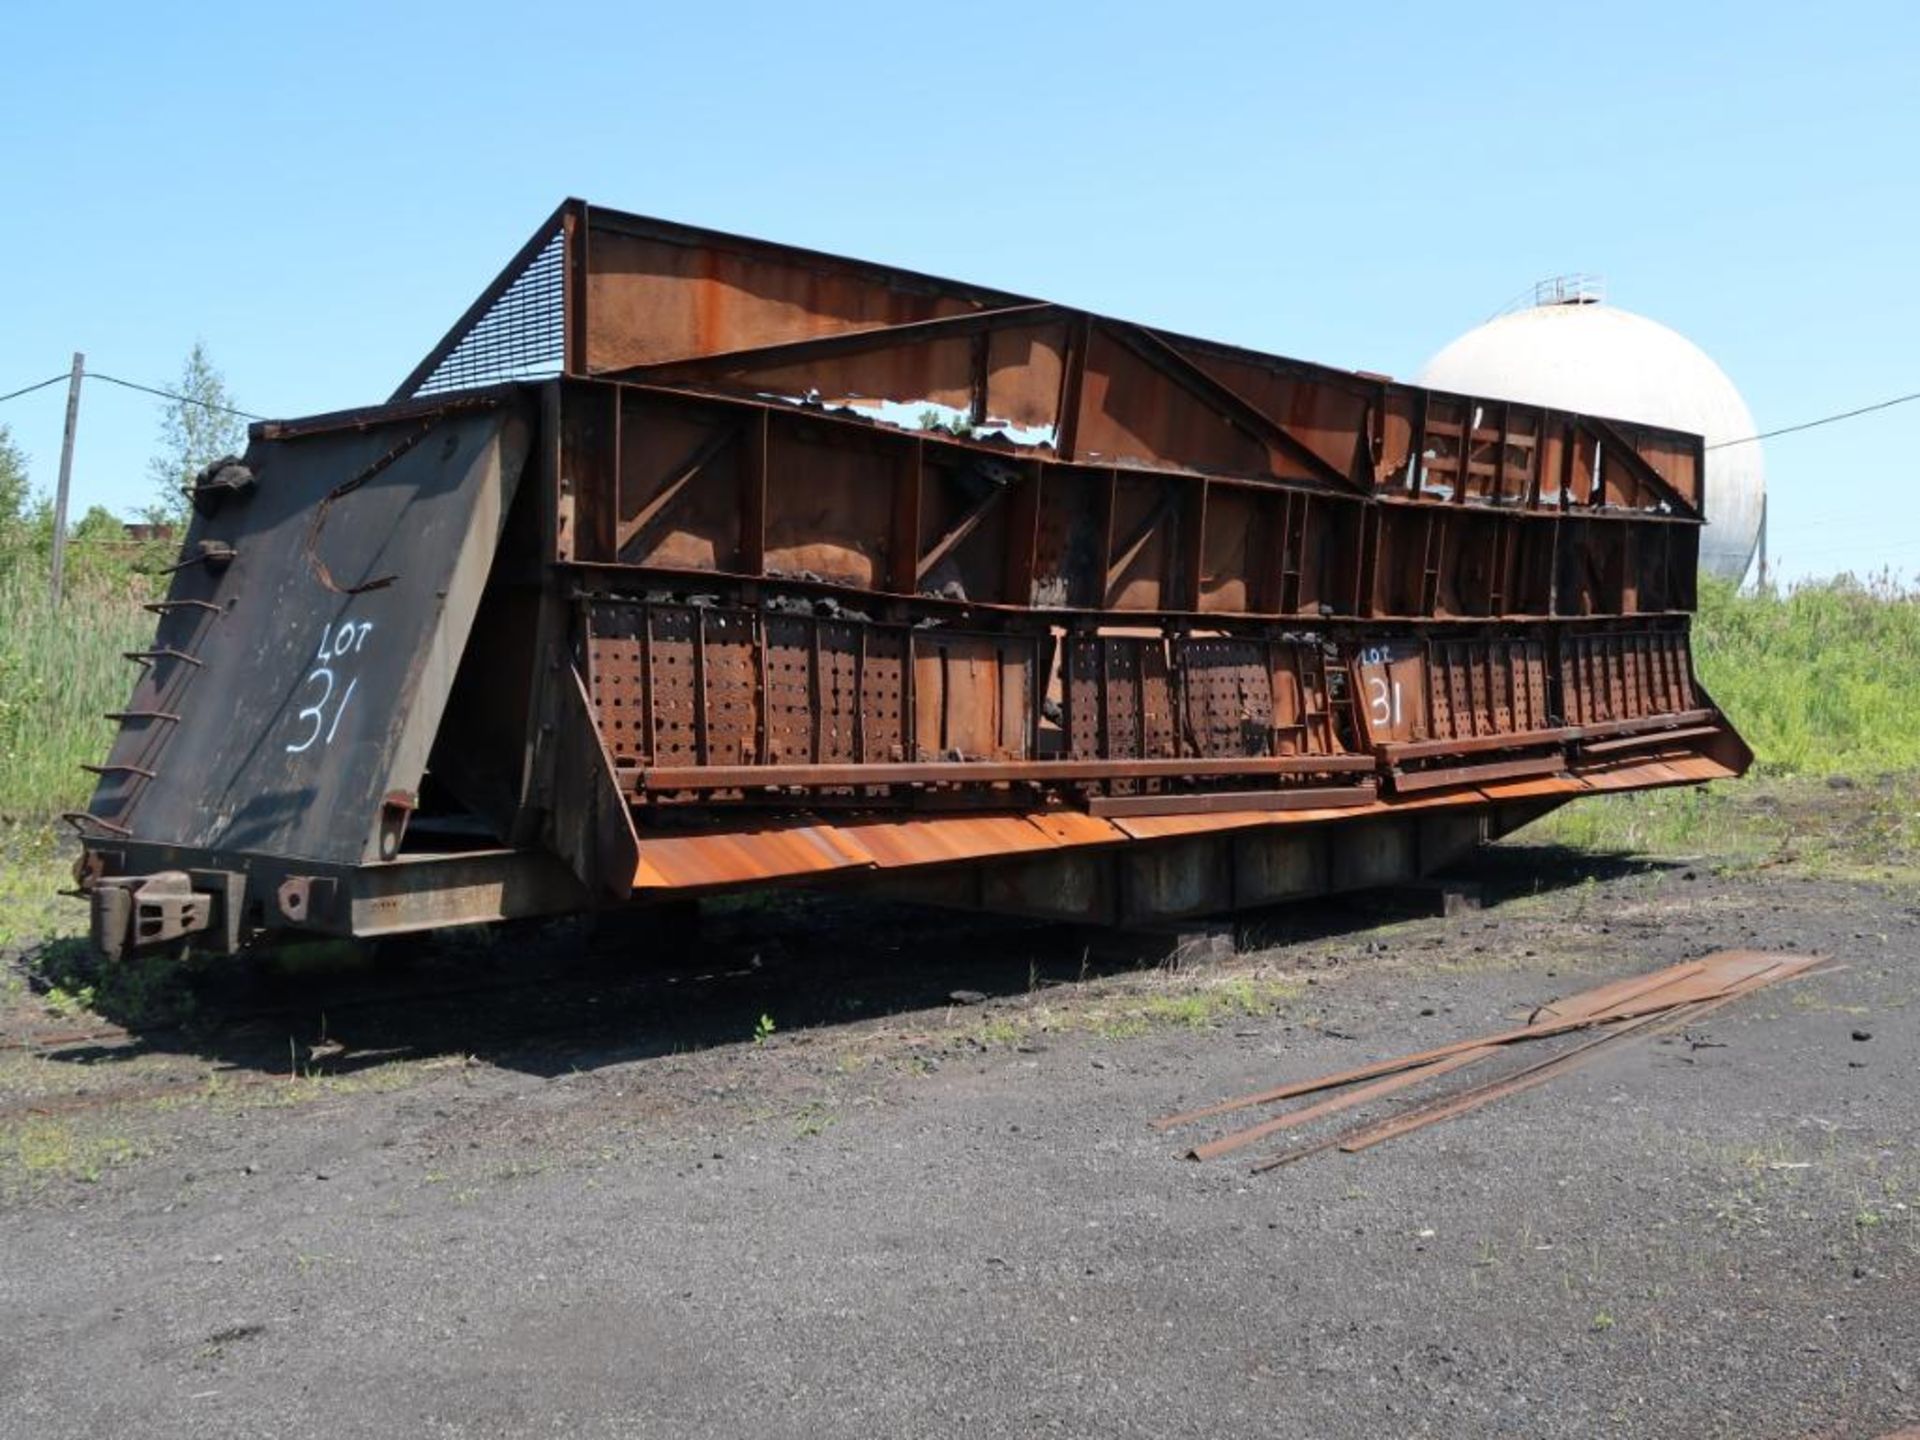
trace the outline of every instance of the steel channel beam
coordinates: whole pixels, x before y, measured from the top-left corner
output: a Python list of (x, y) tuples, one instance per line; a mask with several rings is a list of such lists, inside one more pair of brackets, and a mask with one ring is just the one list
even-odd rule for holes
[(1369, 755), (1206, 758), (1150, 760), (902, 763), (854, 765), (661, 767), (641, 772), (637, 784), (646, 792), (798, 786), (856, 786), (886, 784), (952, 784), (1224, 776), (1248, 774), (1308, 774), (1373, 773), (1377, 762)]
[(1110, 817), (1253, 812), (1361, 806), (1373, 802), (1378, 792), (1370, 784), (1335, 787), (1301, 787), (1284, 790), (1204, 792), (1200, 793), (1089, 797), (1086, 807), (1089, 814), (1103, 818)]

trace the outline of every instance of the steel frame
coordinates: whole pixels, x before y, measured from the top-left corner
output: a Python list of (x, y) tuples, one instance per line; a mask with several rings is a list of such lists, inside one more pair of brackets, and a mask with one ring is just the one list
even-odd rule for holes
[[(965, 870), (978, 904), (1062, 851), (1163, 858), (1237, 854), (1229, 834), (1438, 834), (1600, 790), (1689, 783), (1741, 772), (1751, 757), (1694, 679), (1687, 634), (1704, 497), (1701, 439), (1635, 423), (1444, 392), (1231, 347), (975, 285), (568, 202), (558, 208), (382, 406), (254, 427), (246, 467), (315, 488), (304, 520), (284, 484), (207, 497), (159, 612), (159, 633), (88, 812), (82, 882), (136, 909), (142, 885), (168, 926), (361, 933), (772, 883)], [(190, 676), (203, 654), (270, 657), (287, 678), (232, 716), (255, 753), (276, 757), (308, 660), (251, 627), (303, 622), (302, 604), (333, 622), (414, 627), (423, 651), (382, 660), (399, 686), (355, 753), (390, 766), (350, 787), (275, 758), (276, 794), (239, 798), (260, 817), (240, 832), (219, 799), (224, 776), (181, 773), (221, 752)], [(390, 515), (454, 482), (435, 468), (483, 431), (498, 454), (477, 526), (442, 513), (398, 568), (380, 565), (365, 527), (326, 522), (334, 502)], [(284, 551), (313, 593), (262, 585)], [(1373, 866), (1402, 878), (1447, 846)], [(350, 795), (317, 827), (314, 796)]]

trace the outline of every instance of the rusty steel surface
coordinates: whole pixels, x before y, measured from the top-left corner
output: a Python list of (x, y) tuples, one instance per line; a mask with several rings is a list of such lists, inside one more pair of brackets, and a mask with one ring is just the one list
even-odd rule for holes
[(1194, 1146), (1186, 1154), (1196, 1160), (1214, 1159), (1280, 1133), (1294, 1131), (1324, 1117), (1541, 1041), (1593, 1030), (1597, 1034), (1471, 1088), (1437, 1098), (1390, 1117), (1276, 1155), (1255, 1165), (1256, 1174), (1336, 1146), (1351, 1153), (1529, 1089), (1594, 1058), (1594, 1051), (1639, 1030), (1681, 1025), (1769, 984), (1796, 977), (1824, 963), (1821, 957), (1740, 950), (1725, 951), (1603, 986), (1540, 1007), (1526, 1025), (1251, 1093), (1150, 1121), (1155, 1130), (1177, 1128), (1238, 1111), (1332, 1090), (1341, 1093)]
[(230, 563), (177, 572), (154, 647), (138, 656), (140, 672), (89, 814), (115, 832), (211, 849), (252, 850), (346, 863), (379, 858), (376, 839), (383, 796), (416, 791), (448, 691), (425, 663), (435, 654), (457, 656), (464, 647), (484, 572), (529, 445), (528, 408), (523, 402), (315, 439), (275, 463), (255, 495), (222, 501), (194, 520), (192, 544), (215, 538), (232, 547)]
[(1611, 1022), (1602, 1032), (1554, 1056), (1527, 1065), (1506, 1076), (1338, 1137), (1335, 1142), (1342, 1152), (1355, 1153), (1421, 1128), (1459, 1117), (1496, 1100), (1524, 1092), (1595, 1059), (1602, 1048), (1616, 1045), (1625, 1037), (1642, 1030), (1655, 1034), (1685, 1026), (1768, 984), (1797, 976), (1820, 962), (1814, 957), (1781, 957), (1710, 995), (1668, 1002), (1663, 1008)]
[(1204, 1161), (1242, 1149), (1272, 1135), (1295, 1130), (1328, 1115), (1391, 1095), (1410, 1087), (1469, 1066), (1496, 1054), (1499, 1047), (1482, 1045), (1469, 1048), (1283, 1114), (1240, 1131), (1195, 1146), (1187, 1152), (1187, 1158)]
[[(1584, 793), (1699, 782), (1743, 772), (1749, 753), (1695, 680), (1689, 623), (1704, 495), (1701, 439), (1633, 422), (1443, 392), (1235, 348), (993, 289), (566, 201), (382, 406), (254, 426), (246, 456), (219, 464), (195, 491), (195, 517), (87, 813), (85, 882), (104, 895), (158, 853), (212, 904), (220, 931), (364, 927), (385, 865), (466, 852), (530, 857), (522, 893), (457, 884), (481, 915), (863, 873), (962, 867), (1103, 848), (1201, 856), (1210, 835), (1539, 809)], [(1217, 876), (1192, 893), (1239, 895)]]

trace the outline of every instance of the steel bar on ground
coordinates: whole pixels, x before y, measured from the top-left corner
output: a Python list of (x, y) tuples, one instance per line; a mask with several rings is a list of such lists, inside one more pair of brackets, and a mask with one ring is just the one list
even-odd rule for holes
[[(1484, 1045), (1502, 1045), (1565, 1033), (1626, 1016), (1616, 1008), (1599, 1014), (1574, 1016), (1465, 1039), (1422, 1052), (1376, 1062), (1349, 1070), (1284, 1085), (1152, 1121), (1153, 1128), (1165, 1130), (1236, 1109), (1277, 1101), (1399, 1072)], [(1645, 978), (1652, 981), (1639, 991), (1615, 1000), (1617, 1008), (1698, 975), (1705, 967), (1701, 962), (1690, 962)]]
[(1307, 1147), (1268, 1158), (1252, 1168), (1256, 1174), (1330, 1147), (1352, 1154), (1434, 1123), (1450, 1120), (1492, 1102), (1522, 1092), (1596, 1059), (1601, 1048), (1642, 1030), (1653, 1035), (1680, 1028), (1762, 987), (1801, 975), (1821, 963), (1817, 957), (1793, 957), (1784, 959), (1736, 982), (1720, 995), (1686, 1002), (1611, 1024), (1602, 1034), (1511, 1073), (1380, 1122), (1357, 1127)]
[(1274, 1134), (1299, 1128), (1325, 1116), (1371, 1101), (1466, 1067), (1497, 1053), (1498, 1046), (1481, 1046), (1452, 1055), (1380, 1080), (1194, 1147), (1188, 1154), (1188, 1159), (1207, 1160), (1237, 1150)]

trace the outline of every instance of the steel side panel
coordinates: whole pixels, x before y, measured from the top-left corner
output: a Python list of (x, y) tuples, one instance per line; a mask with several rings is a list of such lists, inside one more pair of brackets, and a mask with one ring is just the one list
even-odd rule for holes
[[(168, 596), (217, 604), (220, 614), (178, 609), (161, 619), (155, 646), (188, 650), (197, 662), (160, 658), (137, 681), (132, 709), (159, 692), (182, 719), (159, 738), (124, 725), (110, 761), (138, 760), (156, 773), (143, 781), (109, 773), (94, 795), (91, 813), (129, 829), (138, 841), (350, 865), (374, 859), (380, 808), (390, 790), (415, 791), (530, 439), (524, 404), (370, 424), (364, 428), (253, 442), (246, 457), (258, 487), (193, 522), (185, 554), (207, 539), (231, 545), (237, 556), (220, 573), (193, 564), (177, 572)], [(331, 492), (374, 465), (411, 436), (413, 444), (315, 517)], [(322, 563), (339, 590), (324, 583)]]
[(1126, 839), (1126, 835), (1108, 820), (1075, 811), (1063, 810), (1026, 816), (1027, 822), (1062, 846), (1080, 846), (1120, 842)]
[(1643, 760), (1632, 764), (1598, 770), (1582, 770), (1581, 777), (1592, 791), (1606, 792), (1694, 784), (1717, 779), (1733, 778), (1739, 773), (1706, 756), (1695, 754), (1656, 760)]
[(884, 869), (982, 859), (1056, 849), (1059, 843), (1021, 816), (967, 817), (892, 820), (848, 826), (842, 833), (854, 845), (873, 857), (874, 864)]
[(1739, 772), (1707, 755), (1696, 755), (1668, 761), (1669, 767), (1678, 773), (1686, 782), (1695, 783), (1717, 779), (1736, 778)]
[(1378, 812), (1373, 805), (1324, 810), (1250, 811), (1179, 815), (1125, 817), (1115, 819), (1113, 823), (1133, 840), (1154, 840), (1269, 826), (1302, 824), (1316, 819), (1361, 817)]
[(1255, 811), (1207, 814), (1128, 817), (1113, 822), (1137, 840), (1159, 839), (1231, 829), (1360, 821), (1427, 810), (1481, 805), (1485, 803), (1477, 790), (1465, 789), (1411, 798), (1384, 799), (1357, 806), (1328, 807), (1285, 811)]
[(856, 821), (843, 824), (799, 823), (720, 833), (642, 836), (634, 886), (637, 891), (708, 887), (823, 874), (848, 869), (896, 869), (975, 861), (1116, 842), (1127, 837), (1118, 829), (1092, 817), (1059, 812), (1039, 815), (945, 816)]
[(1479, 788), (1467, 780), (1458, 788), (1450, 787), (1407, 797), (1399, 797), (1367, 813), (1397, 815), (1436, 809), (1450, 809), (1465, 806), (1479, 807), (1485, 804)]
[(1477, 787), (1479, 794), (1491, 802), (1578, 794), (1590, 788), (1582, 779), (1562, 776), (1537, 779), (1518, 779), (1483, 783)]
[(859, 869), (902, 869), (982, 861), (1088, 847), (1317, 824), (1350, 830), (1358, 822), (1430, 811), (1488, 810), (1499, 801), (1567, 796), (1588, 791), (1690, 783), (1731, 773), (1709, 759), (1692, 757), (1676, 763), (1645, 762), (1600, 776), (1518, 780), (1354, 807), (1103, 818), (1070, 812), (1018, 815), (937, 816), (830, 823), (811, 822), (719, 833), (642, 836), (635, 891), (717, 887)]
[(774, 825), (726, 834), (642, 836), (634, 884), (636, 891), (702, 888), (765, 880), (799, 877), (870, 865), (870, 860), (838, 840), (830, 828), (804, 824)]

